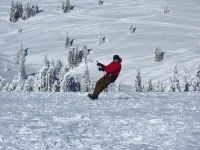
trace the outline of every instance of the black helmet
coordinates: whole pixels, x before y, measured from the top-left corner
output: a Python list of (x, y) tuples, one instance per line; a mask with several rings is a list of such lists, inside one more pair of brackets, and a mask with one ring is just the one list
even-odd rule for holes
[(119, 62), (120, 58), (118, 55), (114, 55), (113, 58), (113, 60), (118, 60)]

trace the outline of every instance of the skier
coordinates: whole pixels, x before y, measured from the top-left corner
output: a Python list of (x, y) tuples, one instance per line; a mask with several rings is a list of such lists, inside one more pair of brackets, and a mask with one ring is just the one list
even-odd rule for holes
[(105, 71), (106, 73), (106, 75), (105, 75), (96, 82), (96, 84), (93, 94), (88, 94), (88, 97), (93, 100), (96, 99), (98, 99), (99, 94), (105, 89), (108, 85), (116, 80), (121, 70), (121, 64), (122, 60), (118, 55), (114, 55), (113, 57), (113, 61), (108, 65), (106, 66), (98, 62), (97, 61), (97, 66), (99, 66), (98, 70), (101, 71)]

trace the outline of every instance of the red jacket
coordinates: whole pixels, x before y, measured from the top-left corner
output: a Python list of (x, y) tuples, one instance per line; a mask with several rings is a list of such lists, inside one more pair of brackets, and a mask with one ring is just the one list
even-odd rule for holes
[(117, 78), (121, 70), (121, 64), (122, 60), (121, 57), (119, 61), (115, 63), (116, 62), (112, 62), (108, 65), (107, 66), (103, 65), (102, 67), (107, 74), (106, 75), (107, 78), (111, 78), (113, 76)]

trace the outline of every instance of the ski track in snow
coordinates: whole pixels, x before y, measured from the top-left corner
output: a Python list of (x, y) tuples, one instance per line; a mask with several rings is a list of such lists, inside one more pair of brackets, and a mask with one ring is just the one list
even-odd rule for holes
[(26, 93), (13, 92), (9, 93), (1, 93), (0, 98), (0, 107), (1, 111), (0, 126), (0, 149), (4, 150), (13, 149), (11, 150), (20, 149), (43, 150), (50, 149), (55, 150), (66, 149), (70, 150), (79, 149), (89, 149), (108, 150), (112, 149), (119, 150), (124, 149), (139, 150), (143, 149), (148, 150), (154, 150), (179, 149), (184, 150), (200, 148), (200, 112), (199, 93), (147, 93), (114, 93), (110, 92), (101, 94), (99, 99), (94, 101), (86, 97), (87, 93)]

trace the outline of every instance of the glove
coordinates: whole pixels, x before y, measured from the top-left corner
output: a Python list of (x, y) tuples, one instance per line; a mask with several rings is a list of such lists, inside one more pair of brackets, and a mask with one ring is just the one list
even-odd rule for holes
[(102, 64), (98, 62), (97, 61), (97, 66), (103, 66), (103, 64)]
[(104, 71), (104, 69), (102, 68), (97, 69), (100, 71)]

